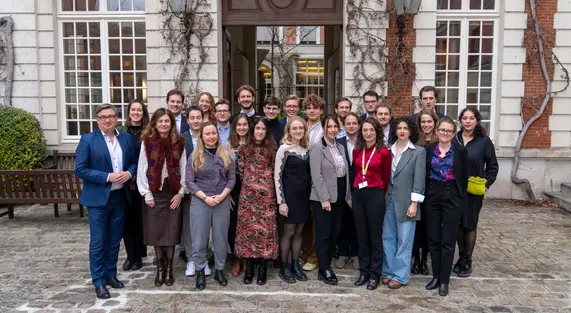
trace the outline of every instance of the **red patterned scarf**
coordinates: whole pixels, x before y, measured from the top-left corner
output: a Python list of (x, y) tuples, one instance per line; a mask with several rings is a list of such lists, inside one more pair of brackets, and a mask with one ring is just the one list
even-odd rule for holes
[(146, 173), (149, 184), (150, 192), (158, 192), (162, 183), (162, 170), (166, 160), (168, 176), (168, 184), (171, 190), (177, 192), (180, 190), (181, 186), (180, 182), (181, 176), (180, 159), (184, 150), (185, 142), (183, 137), (178, 138), (175, 145), (172, 144), (172, 140), (170, 136), (163, 138), (158, 134), (156, 134), (151, 138), (146, 140), (145, 145), (146, 154), (148, 162), (148, 168)]

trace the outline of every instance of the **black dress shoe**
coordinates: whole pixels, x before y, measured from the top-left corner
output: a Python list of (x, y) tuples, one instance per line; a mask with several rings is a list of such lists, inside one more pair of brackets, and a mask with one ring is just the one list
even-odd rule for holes
[(215, 270), (214, 280), (217, 281), (220, 286), (227, 286), (228, 283), (223, 270)]
[(107, 299), (111, 298), (110, 294), (106, 286), (95, 286), (95, 290), (97, 298), (102, 299)]
[(253, 259), (251, 258), (247, 258), (246, 261), (246, 267), (243, 282), (245, 284), (250, 284), (253, 282), (254, 272), (254, 266)]
[(416, 255), (413, 259), (413, 264), (411, 270), (411, 274), (416, 275), (420, 274), (421, 269), (420, 268), (420, 258), (417, 256)]
[(267, 262), (266, 260), (262, 260), (262, 262), (258, 267), (257, 285), (265, 285), (267, 281)]
[(440, 282), (439, 279), (435, 278), (433, 278), (426, 286), (425, 288), (428, 290), (433, 290), (439, 287), (440, 286)]
[(472, 272), (472, 260), (470, 260), (467, 256), (465, 260), (465, 261), (462, 265), (458, 273), (457, 274), (458, 277), (465, 278), (470, 277), (470, 276)]
[(106, 285), (110, 285), (113, 288), (123, 288), (124, 286), (124, 284), (115, 277), (111, 277), (106, 280)]
[(367, 290), (373, 290), (377, 289), (379, 282), (380, 282), (378, 278), (376, 279), (369, 279), (369, 281), (367, 285)]
[(198, 290), (204, 290), (206, 286), (205, 275), (204, 269), (203, 269), (199, 271), (196, 271), (196, 280), (195, 285)]
[(457, 273), (459, 272), (463, 265), (465, 256), (463, 253), (460, 253), (457, 261), (454, 265), (452, 271), (452, 272)]
[(133, 263), (128, 260), (126, 260), (123, 265), (122, 268), (125, 271), (130, 271), (132, 269)]
[(439, 291), (439, 295), (445, 297), (443, 296), (447, 296), (449, 292), (448, 284), (440, 284)]
[(294, 274), (288, 263), (282, 261), (281, 263), (281, 267), (279, 272), (279, 276), (284, 282), (289, 283), (295, 283), (296, 281)]
[(428, 269), (427, 262), (425, 259), (421, 261), (420, 272), (421, 275), (429, 275), (429, 271)]
[(132, 271), (136, 271), (142, 268), (143, 267), (143, 263), (141, 259), (138, 260), (132, 263), (132, 267), (131, 269)]
[(184, 250), (180, 250), (179, 253), (179, 258), (186, 263), (188, 263), (188, 259), (186, 255), (186, 251)]
[(358, 279), (354, 284), (356, 286), (362, 286), (368, 283), (370, 276), (368, 275), (361, 275)]
[(329, 285), (337, 285), (338, 283), (338, 281), (334, 273), (330, 267), (329, 269), (325, 270), (323, 270), (319, 269), (318, 272), (317, 278), (325, 283)]
[(291, 270), (296, 280), (301, 281), (307, 281), (308, 279), (307, 275), (304, 272), (302, 268), (302, 265), (300, 264), (298, 259), (292, 259), (291, 264)]

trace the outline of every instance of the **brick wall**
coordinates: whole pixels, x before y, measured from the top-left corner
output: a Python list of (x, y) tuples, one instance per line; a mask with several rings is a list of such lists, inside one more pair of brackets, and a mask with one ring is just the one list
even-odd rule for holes
[[(523, 100), (525, 104), (522, 109), (522, 113), (525, 121), (535, 114), (537, 108), (541, 105), (545, 89), (545, 84), (540, 66), (537, 52), (535, 34), (533, 30), (533, 24), (530, 17), (531, 15), (528, 1), (526, 1), (525, 11), (528, 17), (528, 22), (527, 27), (524, 32), (524, 47), (526, 50), (526, 62), (523, 66), (523, 73), (522, 78), (525, 84), (525, 88)], [(550, 79), (553, 80), (553, 75), (554, 65), (551, 58), (552, 51), (551, 47), (555, 46), (554, 14), (557, 12), (557, 0), (542, 0), (538, 2), (537, 17), (542, 27), (542, 34), (545, 39), (544, 46), (547, 63), (547, 67), (550, 73)], [(523, 141), (522, 148), (551, 148), (551, 135), (549, 129), (549, 117), (552, 112), (552, 101), (549, 101), (548, 105), (543, 114), (529, 129)]]
[[(403, 115), (408, 115), (414, 112), (413, 107), (414, 101), (411, 94), (413, 85), (412, 82), (407, 83), (403, 83), (397, 79), (388, 79), (388, 93), (387, 97), (388, 103), (392, 108), (392, 114), (396, 116)], [(406, 60), (409, 64), (412, 77), (414, 77), (415, 67), (413, 61), (413, 49), (416, 44), (416, 31), (413, 24), (413, 16), (404, 16), (405, 26), (403, 39), (404, 47), (403, 51), (405, 54)], [(389, 57), (396, 61), (397, 45), (399, 38), (398, 32), (397, 17), (396, 13), (390, 13), (389, 26), (386, 35)], [(392, 2), (387, 2), (387, 11), (391, 12), (393, 8)], [(388, 77), (391, 77), (391, 65), (387, 66)]]

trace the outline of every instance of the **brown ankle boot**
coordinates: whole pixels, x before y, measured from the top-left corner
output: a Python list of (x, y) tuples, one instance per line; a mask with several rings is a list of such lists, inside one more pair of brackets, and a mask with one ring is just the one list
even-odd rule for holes
[(174, 284), (173, 267), (173, 259), (167, 259), (166, 266), (167, 264), (165, 283), (165, 285), (170, 286), (171, 286)]
[(156, 268), (157, 266), (157, 271), (154, 283), (156, 287), (159, 287), (163, 285), (165, 281), (165, 263), (163, 259), (157, 259), (157, 263)]
[(240, 259), (236, 259), (234, 262), (233, 268), (232, 271), (232, 276), (234, 277), (238, 277), (240, 275), (241, 271), (241, 264)]

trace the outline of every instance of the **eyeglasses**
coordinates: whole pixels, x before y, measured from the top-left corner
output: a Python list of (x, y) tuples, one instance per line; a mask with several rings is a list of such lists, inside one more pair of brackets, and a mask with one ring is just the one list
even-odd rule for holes
[(288, 109), (295, 109), (299, 107), (296, 105), (286, 105), (285, 107)]
[(370, 100), (368, 101), (364, 101), (364, 103), (368, 104), (372, 104), (378, 102), (375, 100)]
[(216, 114), (217, 113), (225, 114), (231, 112), (228, 110), (216, 110)]
[(453, 133), (453, 130), (445, 129), (438, 129), (437, 132), (444, 135), (444, 134), (449, 135)]
[(102, 121), (113, 120), (118, 116), (114, 115), (109, 115), (105, 116), (103, 115), (99, 115), (101, 116), (97, 116), (97, 119)]
[(279, 110), (279, 108), (271, 107), (273, 108), (267, 107), (264, 109), (270, 112), (278, 112)]

